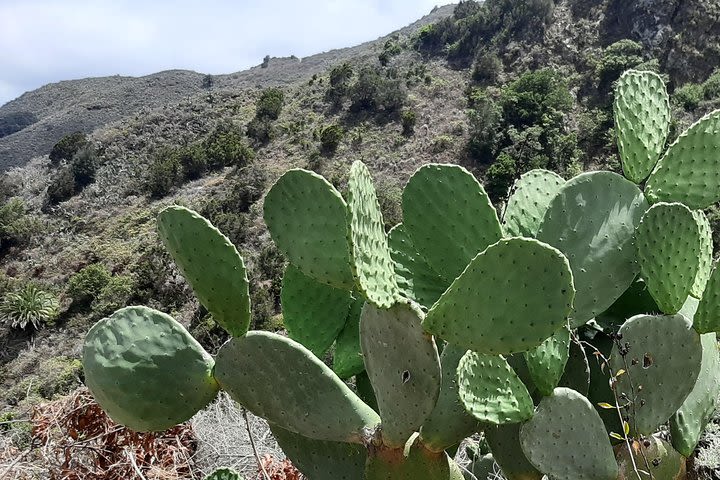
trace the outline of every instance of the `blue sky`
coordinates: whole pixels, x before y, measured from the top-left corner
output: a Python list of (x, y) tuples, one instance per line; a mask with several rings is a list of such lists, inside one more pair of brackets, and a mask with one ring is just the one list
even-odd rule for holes
[(214, 74), (235, 72), (260, 63), (265, 55), (302, 57), (335, 48), (350, 46), (379, 37), (419, 19), (436, 5), (451, 3), (447, 0), (327, 0), (305, 1), (277, 0), (0, 0), (0, 105), (24, 93), (51, 82), (92, 76), (121, 75), (144, 75), (167, 69), (179, 68)]

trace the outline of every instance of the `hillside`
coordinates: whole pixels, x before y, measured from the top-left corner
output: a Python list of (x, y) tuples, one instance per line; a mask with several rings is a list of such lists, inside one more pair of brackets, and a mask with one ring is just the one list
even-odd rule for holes
[[(141, 303), (166, 312), (179, 319), (208, 350), (214, 352), (227, 336), (195, 298), (156, 236), (155, 217), (165, 205), (181, 204), (202, 212), (230, 238), (246, 260), (250, 278), (254, 328), (282, 331), (279, 292), (285, 261), (272, 243), (262, 217), (263, 195), (286, 169), (299, 166), (322, 174), (344, 193), (349, 165), (359, 158), (371, 168), (387, 228), (401, 222), (401, 189), (418, 166), (431, 162), (461, 164), (482, 179), (496, 206), (500, 207), (513, 180), (531, 168), (548, 168), (566, 177), (599, 167), (619, 171), (612, 121), (612, 83), (628, 68), (657, 70), (669, 84), (674, 120), (671, 137), (720, 104), (720, 6), (713, 0), (522, 0), (486, 0), (487, 15), (475, 1), (439, 8), (411, 25), (372, 42), (302, 58), (275, 58), (243, 72), (211, 76), (189, 71), (167, 71), (139, 78), (121, 76), (64, 81), (27, 93), (0, 108), (0, 296), (34, 287), (56, 300), (56, 311), (40, 322), (39, 328), (15, 328), (0, 322), (0, 417), (26, 419), (31, 408), (74, 390), (83, 380), (79, 361), (83, 336), (94, 322), (122, 306)], [(720, 434), (717, 427), (708, 436), (697, 462), (700, 478), (720, 478)], [(30, 445), (27, 422), (4, 428), (0, 419), (0, 448), (22, 450)], [(715, 206), (706, 212), (713, 226), (716, 250), (720, 244), (720, 210)], [(36, 452), (28, 455), (28, 469), (44, 459)]]

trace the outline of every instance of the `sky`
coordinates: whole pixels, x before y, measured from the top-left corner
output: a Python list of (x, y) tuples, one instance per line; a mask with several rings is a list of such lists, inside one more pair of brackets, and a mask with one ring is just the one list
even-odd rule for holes
[(435, 5), (451, 3), (447, 0), (203, 0), (0, 0), (0, 105), (29, 91), (51, 82), (96, 76), (121, 75), (141, 76), (169, 69), (186, 69), (213, 74), (232, 73), (259, 64), (265, 55), (303, 57), (336, 48), (348, 47), (383, 36), (416, 20), (430, 12)]

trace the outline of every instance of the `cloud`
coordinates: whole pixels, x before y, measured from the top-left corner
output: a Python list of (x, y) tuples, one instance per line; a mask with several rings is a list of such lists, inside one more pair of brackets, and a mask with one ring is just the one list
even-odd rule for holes
[(287, 0), (207, 0), (202, 3), (189, 0), (64, 0), (2, 0), (0, 9), (0, 105), (21, 93), (55, 81), (105, 75), (143, 75), (174, 68), (188, 69), (215, 74), (237, 72), (259, 63), (264, 55), (302, 57), (336, 48), (350, 46), (382, 36), (427, 14), (440, 0), (317, 0), (309, 3)]

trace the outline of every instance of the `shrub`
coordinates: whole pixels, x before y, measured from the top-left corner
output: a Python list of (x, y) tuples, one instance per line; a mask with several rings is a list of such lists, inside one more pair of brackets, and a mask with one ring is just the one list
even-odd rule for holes
[(704, 96), (704, 89), (702, 85), (689, 83), (675, 90), (673, 96), (673, 100), (679, 105), (687, 111), (695, 110), (698, 107)]
[(165, 196), (175, 187), (181, 184), (183, 179), (183, 172), (181, 163), (176, 151), (169, 148), (164, 148), (155, 153), (148, 168), (144, 182), (144, 190), (154, 198), (161, 198)]
[(230, 166), (243, 167), (254, 158), (254, 151), (248, 146), (242, 133), (235, 125), (229, 124), (222, 124), (216, 128), (204, 143), (208, 166), (211, 170)]
[(53, 164), (57, 164), (63, 160), (71, 160), (80, 149), (89, 143), (85, 134), (79, 131), (78, 131), (65, 136), (54, 145), (49, 155), (50, 160)]
[(116, 310), (129, 304), (130, 300), (135, 296), (135, 283), (131, 276), (119, 275), (117, 276), (112, 276), (96, 295), (91, 305), (91, 309), (96, 315), (103, 316), (109, 315)]
[(604, 51), (600, 60), (595, 67), (595, 74), (598, 84), (598, 88), (602, 91), (607, 91), (625, 70), (636, 67), (644, 61), (642, 45), (634, 41), (628, 39), (624, 39), (609, 45)]
[(178, 149), (177, 156), (183, 172), (183, 177), (187, 180), (195, 180), (202, 177), (208, 171), (208, 160), (206, 152), (201, 144), (192, 144)]
[(326, 100), (335, 104), (339, 104), (348, 93), (350, 82), (354, 74), (353, 68), (346, 62), (341, 64), (334, 66), (329, 73), (329, 87), (325, 94)]
[(522, 74), (519, 78), (503, 88), (500, 99), (500, 103), (503, 109), (503, 116), (506, 123), (519, 127), (550, 122), (554, 124), (561, 123), (563, 114), (572, 108), (573, 101), (564, 78), (557, 72), (549, 68)]
[(24, 244), (29, 240), (36, 228), (37, 223), (35, 219), (28, 214), (25, 204), (20, 198), (14, 198), (3, 205), (0, 209), (0, 254), (11, 245)]
[(74, 176), (69, 166), (59, 170), (52, 178), (46, 193), (46, 203), (49, 205), (55, 205), (70, 198), (76, 193), (76, 189)]
[(497, 82), (499, 76), (502, 70), (502, 62), (496, 54), (491, 52), (485, 52), (477, 57), (473, 68), (472, 77), (474, 81), (481, 85), (491, 85)]
[(83, 188), (91, 183), (95, 180), (95, 176), (98, 165), (98, 159), (95, 150), (90, 146), (87, 145), (80, 148), (72, 158), (70, 165), (70, 169), (73, 175), (75, 186), (75, 192), (79, 191)]
[(72, 298), (74, 304), (83, 309), (90, 307), (91, 303), (98, 297), (103, 289), (107, 286), (111, 279), (111, 275), (107, 268), (102, 264), (98, 263), (94, 263), (85, 267), (70, 277), (66, 293)]
[(402, 48), (399, 41), (399, 40), (396, 34), (394, 37), (386, 41), (381, 52), (378, 57), (379, 61), (382, 66), (388, 66), (390, 59), (398, 55), (402, 52)]
[(247, 136), (255, 140), (259, 144), (266, 144), (272, 139), (274, 134), (273, 129), (272, 122), (265, 118), (254, 117), (247, 125)]
[(702, 85), (703, 91), (703, 95), (706, 100), (712, 100), (716, 99), (720, 97), (720, 70), (713, 73)]
[(501, 153), (496, 160), (488, 169), (486, 173), (486, 188), (488, 195), (492, 198), (501, 198), (507, 194), (509, 188), (513, 183), (518, 174), (516, 162), (511, 156), (506, 153)]
[(477, 89), (472, 89), (469, 95), (469, 109), (466, 111), (469, 118), (469, 131), (470, 135), (468, 143), (468, 149), (471, 156), (483, 163), (489, 163), (493, 159), (497, 146), (500, 126), (502, 119), (502, 108), (497, 103), (485, 90)]
[(281, 89), (273, 87), (263, 90), (256, 104), (256, 117), (265, 119), (276, 120), (279, 116), (283, 107), (284, 95)]
[(328, 155), (334, 154), (343, 138), (345, 133), (343, 128), (339, 125), (335, 124), (331, 124), (322, 128), (320, 135), (321, 148), (323, 152)]
[(382, 113), (388, 115), (398, 112), (403, 105), (407, 97), (407, 92), (399, 79), (389, 78), (378, 69), (370, 67), (364, 67), (360, 72), (356, 81), (350, 89), (351, 104), (350, 109), (357, 112), (365, 111), (369, 113), (378, 114)]
[(401, 115), (402, 128), (402, 132), (404, 136), (409, 136), (413, 134), (417, 119), (417, 115), (415, 111), (409, 109), (403, 111)]
[(56, 319), (59, 313), (59, 302), (56, 296), (49, 292), (44, 291), (33, 284), (27, 284), (21, 290), (5, 294), (0, 304), (0, 320), (14, 328), (25, 329), (30, 323), (35, 329), (39, 329), (42, 324), (51, 323)]

